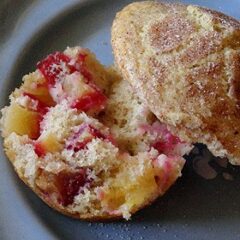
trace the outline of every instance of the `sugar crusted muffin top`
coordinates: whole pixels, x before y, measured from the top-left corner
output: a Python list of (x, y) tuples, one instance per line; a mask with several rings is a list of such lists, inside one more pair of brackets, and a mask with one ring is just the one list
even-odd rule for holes
[(240, 22), (219, 12), (198, 6), (149, 1), (143, 1), (129, 4), (117, 14), (112, 26), (112, 45), (116, 64), (124, 78), (129, 81), (136, 89), (141, 100), (146, 102), (151, 110), (159, 119), (170, 127), (185, 141), (206, 144), (215, 156), (228, 157), (232, 164), (240, 165), (239, 135), (240, 131), (239, 99), (240, 57)]

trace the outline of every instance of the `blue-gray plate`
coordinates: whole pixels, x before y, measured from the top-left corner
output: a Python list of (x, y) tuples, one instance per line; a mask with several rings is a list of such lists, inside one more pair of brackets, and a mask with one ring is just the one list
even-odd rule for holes
[[(219, 174), (214, 180), (206, 180), (200, 177), (194, 172), (190, 155), (183, 172), (183, 176), (170, 190), (166, 195), (158, 200), (151, 206), (141, 211), (133, 217), (131, 221), (122, 221), (106, 223), (88, 223), (66, 217), (49, 208), (30, 190), (19, 180), (5, 156), (1, 146), (0, 151), (0, 240), (45, 240), (62, 239), (66, 240), (127, 239), (153, 239), (172, 239), (195, 240), (214, 239), (223, 240), (240, 239), (240, 172), (238, 168), (231, 167), (226, 170), (234, 176), (234, 180), (230, 181), (225, 180), (222, 174), (226, 169), (216, 166)], [(34, 70), (36, 62), (46, 55), (56, 50), (63, 50), (67, 46), (79, 45), (90, 48), (105, 65), (113, 64), (113, 59), (110, 41), (110, 29), (115, 13), (131, 1), (125, 0), (34, 0), (0, 0), (0, 9), (0, 108), (8, 103), (8, 96), (12, 90), (20, 84), (22, 75)], [(240, 19), (240, 0), (194, 0), (186, 0), (181, 2), (197, 4), (219, 10)]]

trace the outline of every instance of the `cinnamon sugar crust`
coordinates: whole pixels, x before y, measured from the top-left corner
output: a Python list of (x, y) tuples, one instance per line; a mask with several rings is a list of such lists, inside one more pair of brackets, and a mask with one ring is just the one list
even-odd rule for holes
[(149, 107), (160, 120), (171, 127), (181, 138), (194, 143), (198, 142), (206, 144), (215, 156), (228, 157), (232, 164), (240, 165), (240, 114), (239, 110), (240, 68), (240, 24), (237, 20), (215, 11), (192, 5), (169, 4), (146, 1), (133, 3), (127, 6), (117, 14), (112, 27), (112, 43), (116, 64), (125, 79), (129, 81), (139, 96)]

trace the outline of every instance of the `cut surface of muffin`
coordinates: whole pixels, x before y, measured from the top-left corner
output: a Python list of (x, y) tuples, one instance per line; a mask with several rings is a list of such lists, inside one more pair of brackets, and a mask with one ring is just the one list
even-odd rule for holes
[(133, 213), (149, 204), (168, 189), (180, 175), (185, 160), (181, 157), (192, 148), (175, 136), (161, 123), (154, 116), (138, 98), (127, 82), (123, 80), (113, 68), (109, 69), (102, 66), (90, 51), (79, 47), (65, 49), (64, 53), (58, 52), (51, 54), (37, 64), (37, 70), (23, 77), (23, 84), (10, 95), (10, 105), (2, 109), (1, 129), (6, 153), (20, 178), (42, 199), (50, 206), (67, 215), (78, 218), (92, 220), (119, 218), (129, 219)]

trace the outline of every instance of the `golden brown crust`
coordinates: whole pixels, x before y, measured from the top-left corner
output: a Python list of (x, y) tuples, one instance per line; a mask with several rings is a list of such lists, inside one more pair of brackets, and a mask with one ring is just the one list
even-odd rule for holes
[(240, 164), (240, 113), (239, 109), (240, 69), (240, 23), (236, 20), (221, 13), (195, 6), (188, 6), (176, 4), (166, 4), (154, 2), (140, 2), (131, 4), (117, 14), (112, 27), (112, 44), (116, 63), (124, 78), (129, 80), (139, 94), (140, 98), (144, 100), (160, 120), (171, 126), (173, 130), (177, 131), (178, 135), (189, 142), (200, 142), (208, 145), (209, 149), (216, 155), (222, 157), (227, 156), (233, 164)]

